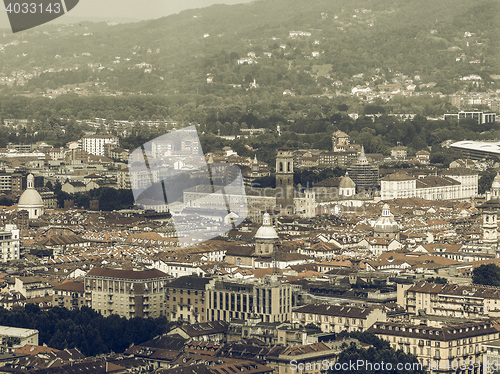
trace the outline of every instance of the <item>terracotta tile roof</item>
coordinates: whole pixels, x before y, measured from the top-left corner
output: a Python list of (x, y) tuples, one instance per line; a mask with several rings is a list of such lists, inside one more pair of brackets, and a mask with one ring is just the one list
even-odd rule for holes
[(139, 271), (129, 270), (116, 269), (100, 268), (94, 268), (87, 273), (87, 277), (93, 276), (100, 277), (112, 278), (123, 279), (133, 279), (137, 280), (148, 279), (165, 278), (169, 276), (165, 273), (156, 269), (152, 269)]
[(381, 335), (399, 336), (413, 338), (420, 338), (428, 340), (448, 341), (490, 334), (498, 333), (498, 323), (491, 321), (481, 322), (469, 322), (441, 327), (432, 327), (420, 325), (415, 325), (393, 322), (377, 322), (367, 330), (368, 332)]
[(83, 293), (84, 291), (84, 283), (82, 282), (77, 282), (69, 280), (68, 280), (52, 288), (55, 290), (70, 291)]
[(310, 304), (294, 309), (293, 312), (296, 313), (313, 314), (318, 315), (335, 316), (355, 318), (361, 319), (365, 319), (372, 311), (377, 309), (372, 307), (363, 307), (343, 305), (319, 304)]
[(409, 288), (409, 292), (440, 294), (459, 296), (475, 297), (476, 298), (500, 299), (500, 287), (473, 285), (444, 284), (422, 282), (418, 282)]
[(224, 321), (210, 321), (212, 322), (201, 323), (181, 326), (182, 330), (191, 337), (196, 337), (221, 333), (226, 332), (229, 326), (229, 323)]

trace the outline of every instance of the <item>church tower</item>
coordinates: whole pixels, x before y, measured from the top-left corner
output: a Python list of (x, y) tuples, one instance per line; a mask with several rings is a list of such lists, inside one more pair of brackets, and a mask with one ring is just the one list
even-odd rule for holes
[(483, 243), (489, 245), (496, 246), (498, 238), (498, 224), (497, 222), (498, 212), (500, 208), (500, 201), (497, 199), (492, 199), (477, 207), (481, 210), (482, 221)]
[(280, 148), (277, 153), (276, 162), (276, 203), (282, 214), (286, 215), (290, 215), (294, 214), (294, 203), (293, 199), (294, 195), (293, 184), (293, 152), (288, 148)]

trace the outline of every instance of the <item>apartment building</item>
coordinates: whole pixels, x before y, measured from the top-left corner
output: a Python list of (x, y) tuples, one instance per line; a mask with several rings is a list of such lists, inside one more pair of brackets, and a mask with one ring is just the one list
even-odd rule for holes
[(423, 312), (430, 315), (448, 316), (466, 318), (483, 318), (484, 316), (495, 317), (500, 317), (500, 287), (473, 285), (441, 284), (422, 282), (418, 282), (412, 285), (398, 284), (398, 303), (406, 308), (408, 312), (416, 315)]
[(221, 320), (229, 321), (232, 319), (247, 319), (252, 315), (260, 317), (263, 322), (279, 322), (290, 321), (292, 313), (292, 286), (288, 283), (283, 282), (279, 276), (274, 275), (256, 279), (254, 278), (250, 279), (212, 280), (207, 287), (208, 291), (208, 321)]
[(151, 317), (155, 318), (165, 314), (165, 286), (169, 278), (166, 274), (156, 269), (146, 270), (131, 270), (100, 268), (94, 268), (86, 274), (84, 280), (86, 304), (93, 309), (106, 316), (113, 314), (118, 314), (126, 318), (139, 317)]
[(20, 231), (15, 224), (8, 224), (2, 229), (0, 229), (0, 261), (4, 263), (9, 261), (16, 260), (20, 258)]
[(309, 324), (315, 324), (321, 328), (322, 332), (327, 333), (339, 333), (342, 331), (354, 332), (355, 331), (365, 331), (375, 323), (386, 321), (386, 313), (383, 308), (354, 306), (346, 305), (314, 304), (310, 304), (299, 307), (293, 310), (292, 319), (292, 323), (299, 323), (305, 326)]
[(18, 292), (26, 298), (28, 299), (32, 298), (48, 296), (53, 294), (52, 285), (47, 278), (36, 276), (19, 276), (14, 278), (13, 291)]
[(376, 335), (380, 338), (388, 341), (392, 348), (415, 355), (431, 374), (438, 373), (455, 373), (460, 366), (464, 364), (470, 373), (480, 372), (484, 352), (483, 345), (494, 340), (498, 339), (500, 332), (498, 323), (490, 320), (481, 322), (477, 321), (437, 326), (418, 325), (401, 322), (377, 322), (371, 327), (367, 331)]
[(66, 281), (53, 287), (53, 306), (63, 307), (70, 310), (80, 309), (81, 307), (85, 305), (85, 299), (84, 282)]
[(81, 148), (86, 152), (93, 155), (105, 156), (106, 145), (118, 146), (119, 142), (118, 137), (111, 135), (85, 135), (81, 140)]
[(185, 276), (176, 279), (166, 285), (166, 311), (169, 321), (185, 321), (191, 323), (202, 323), (207, 322), (207, 305), (206, 298), (207, 294), (206, 287), (211, 279), (194, 276)]

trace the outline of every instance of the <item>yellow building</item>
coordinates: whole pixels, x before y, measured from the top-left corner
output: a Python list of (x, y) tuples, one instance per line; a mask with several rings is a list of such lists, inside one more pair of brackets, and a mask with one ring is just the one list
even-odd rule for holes
[(127, 318), (138, 317), (151, 317), (155, 318), (165, 314), (165, 287), (169, 277), (164, 273), (156, 269), (138, 271), (130, 270), (99, 268), (94, 268), (87, 273), (84, 280), (86, 302), (88, 306), (105, 316), (116, 314)]
[(356, 331), (365, 331), (376, 322), (382, 321), (386, 321), (386, 313), (382, 308), (368, 307), (363, 307), (344, 305), (316, 304), (310, 304), (299, 307), (293, 310), (292, 322), (296, 323), (300, 323), (305, 326), (309, 324), (315, 324), (321, 328), (322, 332), (329, 333), (345, 331), (351, 332)]
[(392, 348), (415, 355), (431, 374), (438, 373), (455, 373), (457, 368), (464, 367), (469, 369), (465, 372), (479, 372), (483, 358), (483, 344), (498, 339), (500, 326), (495, 322), (489, 320), (480, 322), (467, 322), (456, 324), (451, 324), (439, 327), (435, 326), (417, 325), (400, 322), (376, 322), (368, 331), (389, 342)]

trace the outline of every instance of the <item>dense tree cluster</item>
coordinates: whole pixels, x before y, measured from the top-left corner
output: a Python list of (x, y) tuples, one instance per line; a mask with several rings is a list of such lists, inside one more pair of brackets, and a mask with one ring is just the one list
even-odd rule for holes
[[(404, 104), (409, 112), (420, 107), (425, 111), (435, 110), (442, 113), (450, 108), (445, 100), (422, 96), (386, 103), (372, 104), (365, 106), (355, 98), (341, 99), (272, 96), (251, 94), (247, 96), (236, 96), (227, 101), (211, 96), (194, 95), (164, 96), (80, 97), (73, 95), (64, 95), (53, 100), (22, 97), (0, 97), (0, 120), (14, 118), (28, 118), (28, 125), (0, 126), (0, 148), (9, 142), (22, 143), (34, 143), (41, 140), (60, 146), (70, 141), (79, 139), (87, 130), (118, 135), (123, 147), (133, 149), (173, 129), (173, 124), (164, 120), (176, 121), (182, 126), (191, 123), (197, 126), (204, 152), (213, 152), (229, 145), (242, 156), (253, 157), (257, 152), (259, 160), (273, 164), (276, 147), (285, 146), (296, 149), (313, 148), (331, 150), (331, 134), (338, 130), (346, 132), (354, 143), (363, 144), (367, 153), (381, 153), (387, 155), (393, 146), (400, 144), (408, 146), (410, 156), (431, 145), (431, 163), (447, 166), (453, 159), (459, 158), (460, 154), (439, 145), (446, 140), (471, 140), (492, 139), (500, 137), (498, 124), (486, 124), (479, 126), (472, 120), (428, 120), (420, 114), (411, 119), (399, 118), (386, 114), (405, 109)], [(362, 115), (355, 120), (342, 111), (346, 105), (360, 112), (386, 112), (376, 116)], [(238, 138), (246, 134), (242, 130), (262, 127), (267, 132), (248, 138)], [(234, 135), (236, 140), (228, 140), (217, 135)], [(142, 121), (159, 120), (160, 125), (151, 125)], [(93, 119), (93, 124), (88, 123), (82, 119)], [(122, 124), (119, 120), (129, 121)], [(279, 124), (280, 134), (276, 131)]]
[(94, 200), (98, 200), (99, 204), (99, 209), (105, 211), (110, 211), (131, 208), (134, 203), (134, 197), (132, 191), (128, 189), (117, 189), (106, 187), (103, 188), (95, 189), (85, 192), (70, 194), (60, 191), (56, 193), (57, 202), (59, 207), (64, 207), (64, 201), (69, 200), (73, 200), (75, 207), (79, 208), (88, 209), (90, 206), (90, 201)]
[(443, 284), (447, 284), (448, 282), (448, 280), (446, 278), (442, 277), (428, 277), (430, 278), (426, 278), (426, 282), (433, 283)]
[(474, 268), (473, 273), (472, 282), (475, 284), (493, 286), (500, 286), (500, 267), (494, 264), (488, 264), (486, 265), (482, 265), (478, 267)]
[(56, 349), (77, 348), (84, 354), (88, 356), (111, 352), (122, 352), (133, 343), (138, 344), (151, 339), (160, 334), (168, 332), (174, 325), (164, 317), (156, 318), (134, 318), (128, 319), (115, 315), (105, 317), (87, 307), (83, 307), (79, 310), (70, 311), (64, 308), (56, 307), (46, 310), (42, 310), (35, 304), (27, 304), (24, 308), (16, 307), (11, 310), (0, 308), (0, 325), (24, 328), (35, 329), (39, 331), (39, 345), (45, 344)]

